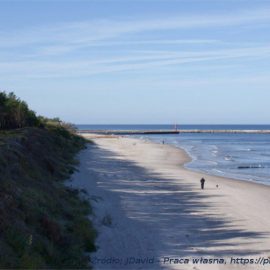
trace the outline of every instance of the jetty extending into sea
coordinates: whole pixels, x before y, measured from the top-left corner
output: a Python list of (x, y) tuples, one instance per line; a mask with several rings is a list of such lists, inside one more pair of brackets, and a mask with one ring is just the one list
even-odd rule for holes
[(179, 134), (180, 132), (180, 130), (79, 130), (78, 133), (81, 134), (90, 134), (109, 135), (149, 135), (168, 134)]
[(80, 134), (89, 134), (110, 135), (155, 135), (170, 134), (191, 133), (211, 133), (240, 134), (270, 134), (270, 130), (229, 130), (231, 129), (225, 130), (214, 130), (190, 129), (174, 129), (168, 130), (170, 129), (166, 130), (78, 130), (79, 135)]

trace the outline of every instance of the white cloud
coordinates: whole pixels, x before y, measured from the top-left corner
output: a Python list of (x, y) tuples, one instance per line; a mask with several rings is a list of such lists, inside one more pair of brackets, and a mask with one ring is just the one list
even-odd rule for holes
[[(270, 47), (254, 45), (252, 47), (242, 46), (238, 43), (236, 48), (225, 49), (221, 47), (226, 43), (216, 39), (170, 39), (164, 35), (164, 39), (152, 39), (149, 33), (149, 40), (143, 39), (139, 35), (130, 39), (129, 34), (139, 34), (149, 31), (159, 31), (173, 29), (201, 28), (255, 25), (261, 23), (270, 22), (270, 9), (257, 9), (259, 10), (235, 12), (231, 14), (179, 16), (170, 18), (139, 20), (100, 20), (57, 24), (59, 25), (43, 26), (38, 28), (6, 33), (2, 32), (0, 36), (0, 47), (2, 51), (14, 49), (13, 61), (4, 61), (4, 56), (0, 64), (0, 75), (34, 78), (51, 77), (74, 77), (87, 76), (106, 73), (131, 71), (154, 70), (171, 66), (183, 66), (189, 63), (207, 63), (219, 60), (227, 60), (240, 59), (244, 60), (270, 58)], [(109, 46), (120, 46), (125, 45), (142, 45), (139, 50), (130, 49), (124, 52), (119, 48), (113, 48), (111, 55), (91, 53), (91, 48), (86, 52), (79, 54), (80, 50), (92, 46), (108, 46), (104, 48), (109, 51)], [(168, 50), (168, 44), (177, 45), (181, 44), (190, 45), (215, 45), (216, 49), (212, 50), (206, 48), (195, 51), (184, 49), (178, 50)], [(167, 50), (146, 50), (143, 45), (151, 45), (158, 44)], [(230, 46), (234, 45), (233, 41)]]
[(26, 30), (18, 30), (15, 32), (2, 32), (0, 38), (0, 47), (5, 48), (27, 46), (32, 45), (43, 48), (48, 47), (47, 52), (44, 48), (45, 53), (52, 52), (53, 54), (61, 52), (65, 52), (86, 46), (90, 46), (99, 41), (112, 40), (130, 34), (154, 31), (163, 31), (171, 29), (212, 28), (234, 26), (238, 26), (250, 24), (251, 25), (263, 23), (270, 21), (270, 9), (259, 9), (257, 10), (236, 12), (231, 14), (203, 15), (192, 15), (188, 16), (179, 14), (178, 17), (142, 20), (99, 20), (67, 23), (63, 23), (56, 25), (48, 25)]
[(175, 51), (167, 52), (157, 51), (145, 52), (141, 54), (90, 60), (74, 60), (42, 61), (38, 60), (34, 61), (18, 61), (0, 62), (0, 72), (1, 76), (15, 74), (18, 76), (37, 77), (80, 77), (106, 73), (133, 71), (140, 71), (152, 69), (154, 70), (169, 66), (182, 66), (189, 63), (207, 63), (219, 60), (229, 60), (230, 64), (232, 65), (231, 59), (251, 60), (258, 59), (265, 59), (270, 57), (270, 47), (265, 46), (265, 47), (231, 49), (213, 50), (197, 52), (187, 51), (179, 52)]

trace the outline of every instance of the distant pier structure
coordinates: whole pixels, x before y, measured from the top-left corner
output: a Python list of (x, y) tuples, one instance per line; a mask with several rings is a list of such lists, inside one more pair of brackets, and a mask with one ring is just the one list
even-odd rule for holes
[(270, 134), (270, 130), (235, 130), (227, 129), (229, 130), (222, 129), (224, 130), (218, 129), (209, 130), (199, 129), (178, 129), (177, 125), (175, 125), (174, 129), (154, 130), (78, 130), (78, 134), (89, 134), (110, 135), (155, 135), (170, 134), (174, 134), (201, 133), (208, 133), (219, 134), (217, 133), (223, 134), (221, 133), (228, 134)]
[(109, 135), (149, 135), (174, 134), (178, 134), (181, 132), (178, 130), (78, 130), (78, 133), (81, 134), (90, 134)]

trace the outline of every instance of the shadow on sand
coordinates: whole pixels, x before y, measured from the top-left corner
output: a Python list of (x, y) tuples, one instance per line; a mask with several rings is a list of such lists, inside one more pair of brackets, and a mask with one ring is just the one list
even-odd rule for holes
[[(217, 257), (220, 258), (228, 256), (241, 256), (254, 255), (267, 251), (259, 249), (262, 238), (269, 237), (269, 234), (242, 230), (233, 226), (232, 221), (226, 219), (219, 215), (204, 214), (208, 212), (211, 213), (218, 213), (218, 205), (213, 206), (201, 202), (208, 196), (199, 191), (197, 186), (181, 183), (180, 175), (178, 184), (159, 174), (154, 173), (129, 161), (122, 159), (114, 153), (100, 148), (94, 144), (86, 150), (87, 158), (81, 166), (87, 169), (91, 175), (95, 178), (90, 181), (95, 181), (98, 188), (118, 198), (117, 203), (113, 207), (118, 207), (124, 216), (132, 222), (129, 224), (138, 224), (138, 228), (147, 228), (151, 234), (153, 245), (152, 247), (142, 246), (141, 248), (146, 257), (150, 251), (157, 257), (172, 256), (184, 257), (205, 256)], [(250, 250), (246, 247), (250, 241), (257, 242), (257, 250)], [(131, 234), (140, 234), (140, 231), (131, 231)], [(113, 224), (117, 221), (112, 214), (112, 220)], [(122, 250), (122, 255), (126, 252)], [(102, 200), (106, 200), (105, 196)]]

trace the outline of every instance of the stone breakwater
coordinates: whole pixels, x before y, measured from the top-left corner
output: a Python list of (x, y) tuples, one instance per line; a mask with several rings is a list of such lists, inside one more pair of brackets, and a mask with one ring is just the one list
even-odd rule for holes
[(270, 130), (229, 130), (231, 129), (225, 130), (209, 130), (191, 129), (187, 130), (187, 129), (180, 130), (182, 129), (178, 129), (176, 130), (78, 130), (78, 134), (90, 134), (111, 135), (154, 135), (171, 134), (192, 133), (211, 133), (240, 134), (270, 134)]

